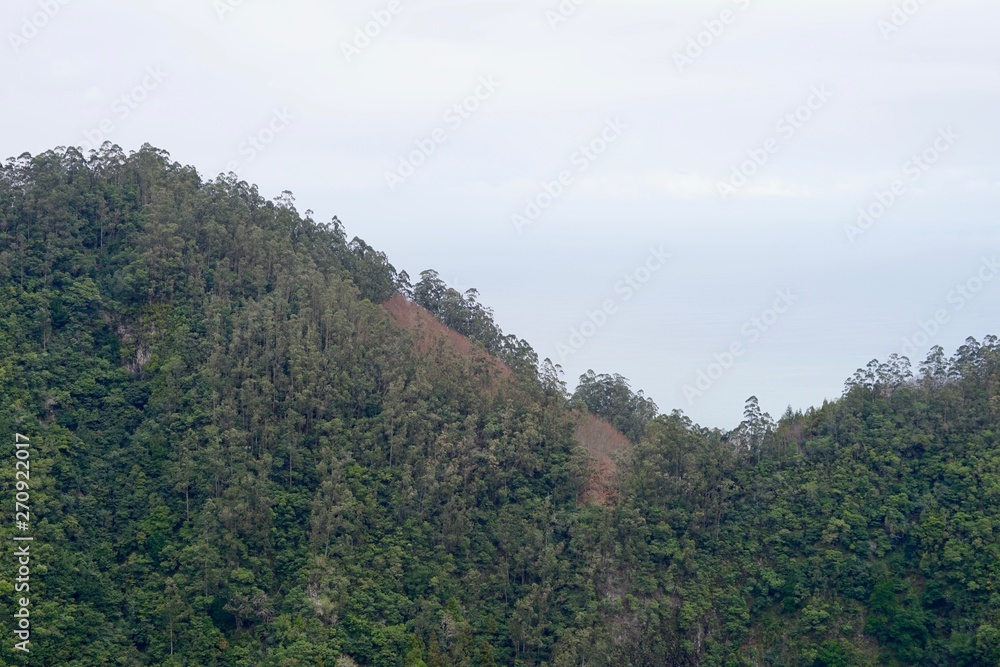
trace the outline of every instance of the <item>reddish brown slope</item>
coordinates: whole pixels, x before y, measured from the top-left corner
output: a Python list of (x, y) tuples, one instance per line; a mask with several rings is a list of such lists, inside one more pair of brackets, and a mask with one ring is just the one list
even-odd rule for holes
[(584, 501), (602, 504), (613, 504), (617, 499), (618, 471), (616, 460), (617, 456), (631, 449), (632, 445), (631, 441), (608, 422), (586, 412), (578, 418), (574, 433), (576, 441), (586, 449), (592, 457), (592, 473), (584, 497)]
[(482, 348), (465, 336), (449, 328), (436, 319), (430, 312), (397, 293), (382, 305), (390, 312), (394, 324), (414, 334), (415, 341), (421, 350), (428, 351), (443, 340), (446, 348), (461, 356), (470, 358), (489, 357), (503, 377), (509, 377), (512, 373), (511, 369), (497, 359), (489, 356)]
[[(631, 442), (609, 423), (588, 413), (581, 413), (576, 420), (574, 438), (592, 455), (592, 472), (583, 500), (603, 504), (613, 503), (617, 496), (618, 472), (614, 456), (631, 448)], [(482, 348), (463, 335), (443, 325), (429, 311), (397, 294), (383, 304), (396, 325), (412, 333), (419, 348), (426, 352), (443, 341), (446, 348), (461, 356), (470, 358), (489, 357), (503, 378), (510, 377), (513, 372), (505, 364), (485, 353)]]

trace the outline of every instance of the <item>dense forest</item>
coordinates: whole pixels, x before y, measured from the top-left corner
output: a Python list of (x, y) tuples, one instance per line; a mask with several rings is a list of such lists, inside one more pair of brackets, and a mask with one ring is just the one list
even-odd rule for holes
[[(336, 219), (322, 224), (298, 212), (290, 192), (269, 201), (233, 175), (207, 180), (150, 145), (129, 154), (109, 144), (87, 155), (65, 148), (9, 160), (0, 173), (0, 437), (5, 441), (0, 524), (0, 665), (488, 667), (749, 666), (1000, 665), (1000, 342), (968, 340), (951, 358), (938, 347), (917, 367), (897, 356), (856, 371), (839, 400), (774, 420), (750, 397), (742, 425), (730, 432), (698, 426), (678, 411), (666, 413), (619, 375), (586, 373), (571, 394), (557, 367), (498, 326), (474, 290), (461, 294), (426, 270), (416, 284)], [(580, 415), (590, 412), (626, 435), (611, 501), (587, 500), (592, 455), (573, 434)], [(31, 593), (15, 592), (14, 459), (16, 433), (30, 437)], [(401, 295), (501, 363), (425, 341), (395, 322), (383, 304)], [(31, 654), (15, 649), (15, 615), (22, 595), (30, 596)]]

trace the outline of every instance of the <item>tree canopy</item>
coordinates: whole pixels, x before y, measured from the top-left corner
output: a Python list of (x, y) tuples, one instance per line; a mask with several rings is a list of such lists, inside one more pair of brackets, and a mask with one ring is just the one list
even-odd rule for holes
[[(556, 366), (539, 360), (525, 341), (503, 333), (474, 290), (458, 293), (427, 270), (417, 284), (339, 222), (319, 223), (298, 212), (290, 192), (269, 201), (233, 175), (207, 180), (150, 145), (128, 155), (110, 143), (86, 156), (71, 147), (9, 160), (0, 173), (0, 433), (30, 436), (32, 524), (31, 655), (10, 651), (17, 560), (0, 558), (0, 613), (6, 627), (0, 665), (333, 666), (423, 667), (720, 666), (1000, 665), (1000, 342), (968, 339), (951, 357), (935, 347), (913, 375), (908, 358), (874, 361), (848, 379), (842, 398), (774, 421), (751, 396), (741, 425), (731, 433), (699, 426), (677, 410), (666, 414), (620, 375), (585, 374), (570, 398)], [(399, 291), (514, 369), (506, 376), (442, 347), (422, 348), (379, 305)], [(572, 437), (581, 409), (607, 419), (634, 443), (621, 457), (615, 503), (585, 502), (592, 473), (589, 456)], [(5, 488), (14, 489), (14, 467), (0, 466)], [(14, 526), (0, 523), (0, 541), (10, 545)]]

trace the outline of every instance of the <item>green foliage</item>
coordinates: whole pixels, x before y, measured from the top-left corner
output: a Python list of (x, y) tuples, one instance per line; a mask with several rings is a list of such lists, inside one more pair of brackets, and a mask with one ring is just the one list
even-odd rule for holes
[(443, 324), (475, 341), (514, 370), (533, 376), (537, 373), (539, 362), (537, 355), (527, 342), (512, 335), (505, 335), (493, 319), (493, 311), (479, 303), (477, 290), (471, 288), (463, 294), (445, 284), (433, 269), (421, 272), (421, 280), (411, 289), (414, 302), (426, 309)]
[[(699, 427), (679, 412), (665, 414), (620, 376), (586, 374), (570, 402), (555, 365), (539, 365), (528, 344), (502, 333), (474, 291), (460, 295), (427, 271), (416, 286), (359, 238), (349, 242), (339, 219), (325, 226), (298, 215), (289, 192), (270, 202), (232, 176), (209, 182), (148, 145), (130, 156), (109, 144), (85, 157), (72, 148), (9, 160), (0, 176), (0, 432), (32, 437), (32, 660), (5, 653), (2, 664), (263, 666), (725, 666), (996, 665), (1000, 660), (997, 582), (1000, 578), (1000, 347), (996, 338), (967, 341), (951, 359), (935, 348), (914, 379), (903, 357), (870, 364), (851, 379), (841, 400), (773, 422), (751, 398), (741, 426), (730, 434)], [(617, 503), (603, 506), (577, 501), (589, 478), (571, 435), (579, 404), (621, 428), (636, 444), (620, 461)], [(399, 290), (518, 371), (500, 379), (442, 348), (420, 351), (377, 305)], [(14, 559), (0, 559), (0, 613), (8, 627), (14, 611)], [(12, 466), (0, 466), (4, 489), (14, 482)], [(0, 534), (10, 545), (9, 521)]]
[(620, 375), (597, 375), (592, 369), (580, 377), (577, 388), (572, 398), (580, 403), (593, 414), (608, 421), (634, 442), (638, 442), (644, 433), (646, 424), (658, 414), (658, 406), (650, 399), (645, 397), (642, 391), (633, 392), (627, 379)]

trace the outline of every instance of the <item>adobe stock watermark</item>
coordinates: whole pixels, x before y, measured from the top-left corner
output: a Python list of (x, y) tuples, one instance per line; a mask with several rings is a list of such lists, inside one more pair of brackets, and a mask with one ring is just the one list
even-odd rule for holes
[[(511, 215), (511, 219), (518, 234), (523, 233), (523, 229), (537, 221), (545, 211), (551, 207), (576, 181), (573, 169), (563, 169), (552, 180), (543, 182), (538, 193), (528, 199), (522, 211)], [(571, 156), (570, 163), (575, 168), (576, 174), (583, 174), (605, 153), (611, 145), (618, 141), (628, 127), (621, 119), (615, 118), (607, 121), (599, 134), (588, 142), (580, 146)]]
[(928, 0), (906, 0), (900, 4), (894, 4), (890, 15), (888, 19), (879, 19), (877, 26), (885, 41), (887, 41), (909, 23), (912, 18), (917, 15)]
[(274, 109), (271, 116), (260, 129), (246, 137), (237, 148), (237, 153), (242, 159), (230, 160), (224, 170), (238, 175), (242, 168), (253, 161), (263, 152), (283, 133), (289, 128), (296, 116), (286, 108)]
[(970, 277), (950, 290), (946, 296), (947, 308), (938, 309), (930, 319), (919, 321), (917, 330), (912, 334), (903, 338), (901, 348), (903, 354), (912, 358), (932, 341), (945, 325), (949, 323), (953, 315), (963, 309), (981, 293), (990, 282), (1000, 274), (1000, 267), (996, 255), (984, 257), (979, 267)]
[(60, 12), (63, 7), (69, 4), (72, 0), (39, 0), (38, 5), (38, 10), (29, 15), (23, 17), (21, 25), (17, 32), (12, 31), (8, 33), (8, 40), (15, 55), (40, 33)]
[(556, 8), (547, 10), (545, 15), (552, 30), (555, 31), (559, 25), (568, 21), (576, 12), (579, 7), (585, 4), (589, 0), (562, 0)]
[(361, 26), (356, 26), (353, 40), (341, 42), (341, 50), (347, 63), (350, 64), (354, 58), (361, 55), (383, 32), (404, 9), (400, 0), (390, 0), (384, 9), (375, 10), (371, 12), (372, 19)]
[(96, 127), (84, 131), (84, 153), (99, 149), (108, 138), (115, 130), (149, 99), (153, 92), (157, 90), (170, 74), (158, 66), (148, 66), (141, 81), (127, 92), (115, 98), (110, 107), (111, 115), (107, 116), (99, 121)]
[(765, 309), (758, 315), (745, 322), (740, 330), (741, 337), (731, 343), (724, 351), (714, 354), (712, 362), (697, 371), (696, 378), (693, 384), (688, 384), (683, 387), (683, 392), (689, 404), (693, 404), (696, 398), (701, 397), (715, 385), (747, 352), (750, 347), (761, 339), (792, 307), (799, 299), (788, 289), (778, 291), (770, 307)]
[(909, 190), (908, 183), (916, 183), (947, 153), (952, 149), (960, 136), (950, 127), (939, 129), (935, 140), (921, 152), (912, 156), (901, 166), (901, 176), (893, 181), (886, 188), (876, 192), (873, 201), (866, 206), (858, 209), (858, 215), (855, 223), (844, 225), (845, 235), (852, 244), (874, 226), (876, 222), (885, 216), (888, 212)]
[(32, 534), (37, 515), (31, 501), (31, 490), (37, 487), (38, 477), (32, 478), (30, 466), (33, 449), (28, 436), (14, 433), (14, 458), (15, 478), (13, 498), (14, 504), (13, 526), (18, 532), (11, 539), (15, 548), (14, 553), (13, 572), (17, 575), (13, 580), (12, 590), (15, 594), (12, 600), (15, 611), (12, 616), (15, 620), (14, 637), (21, 640), (13, 645), (14, 650), (31, 653), (32, 610), (37, 608), (37, 592), (31, 590), (31, 569), (34, 565), (31, 543), (36, 539)]
[(626, 274), (614, 285), (615, 298), (605, 299), (598, 309), (586, 312), (586, 319), (570, 329), (567, 343), (559, 342), (555, 347), (561, 361), (565, 362), (566, 358), (580, 351), (599, 331), (605, 327), (613, 316), (619, 312), (620, 305), (629, 302), (650, 281), (655, 274), (664, 268), (672, 255), (661, 248), (650, 248), (646, 260), (634, 270)]
[(219, 19), (220, 20), (224, 20), (228, 14), (235, 11), (244, 4), (245, 0), (213, 0), (213, 7)]
[[(414, 141), (416, 149), (405, 155), (400, 155), (398, 165), (394, 171), (385, 171), (384, 176), (390, 191), (394, 192), (436, 153), (438, 148), (449, 139), (448, 130), (444, 127), (438, 127), (427, 135)], [(457, 130), (481, 108), (482, 104), (491, 98), (502, 85), (491, 75), (479, 78), (478, 85), (472, 93), (459, 102), (452, 105), (443, 115), (442, 120), (453, 131)]]
[(829, 101), (833, 96), (824, 83), (811, 88), (810, 94), (804, 103), (782, 117), (775, 125), (775, 130), (778, 134), (767, 139), (760, 145), (747, 151), (748, 158), (733, 168), (729, 180), (717, 182), (717, 189), (721, 197), (726, 200), (747, 184), (753, 176), (757, 174), (780, 149), (783, 141), (790, 141)]
[[(723, 36), (729, 26), (736, 22), (739, 15), (736, 11), (727, 8), (721, 11), (717, 18), (708, 19), (703, 22), (704, 29), (688, 39), (686, 47), (681, 51), (674, 52), (674, 60), (679, 72), (684, 73), (686, 68), (691, 66)], [(741, 11), (746, 11), (751, 6), (751, 0), (732, 0), (733, 4), (737, 5)]]

